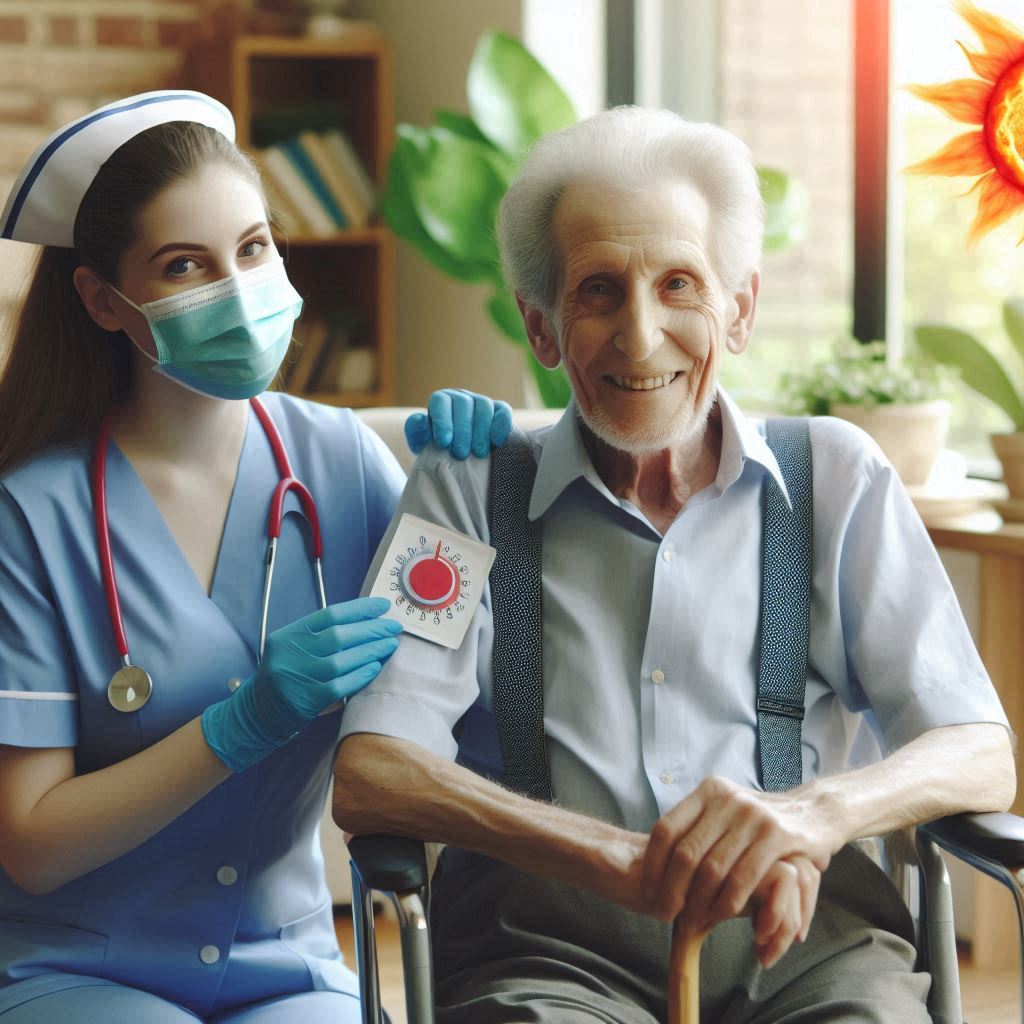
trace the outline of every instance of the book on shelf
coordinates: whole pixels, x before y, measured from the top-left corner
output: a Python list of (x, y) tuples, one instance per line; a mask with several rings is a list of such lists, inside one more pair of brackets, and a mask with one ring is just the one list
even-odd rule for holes
[(365, 166), (347, 136), (337, 128), (331, 128), (319, 133), (326, 149), (347, 180), (351, 181), (355, 187), (363, 205), (369, 213), (376, 208), (376, 188)]
[(289, 364), (284, 375), (284, 381), (288, 390), (295, 394), (301, 394), (311, 390), (329, 337), (329, 332), (326, 319), (321, 315), (314, 314), (301, 318), (295, 325), (294, 339), (297, 352), (293, 362)]
[(364, 203), (360, 190), (328, 150), (322, 136), (309, 130), (300, 133), (297, 140), (341, 209), (349, 227), (356, 228), (365, 227), (368, 223), (370, 210)]
[(349, 347), (341, 354), (333, 380), (333, 389), (339, 392), (372, 392), (377, 385), (377, 355), (376, 350), (366, 345)]
[(287, 234), (312, 234), (312, 226), (302, 215), (300, 209), (286, 189), (282, 187), (266, 165), (263, 151), (257, 151), (252, 155), (260, 170), (267, 202), (274, 224)]
[(307, 224), (313, 235), (326, 236), (336, 233), (338, 229), (337, 225), (323, 205), (312, 187), (291, 161), (279, 147), (273, 146), (261, 151), (259, 158), (260, 163), (280, 193), (285, 194), (299, 212), (303, 221)]
[(345, 215), (310, 155), (298, 136), (270, 148), (280, 150), (292, 164), (298, 173), (304, 180), (334, 224), (335, 230), (341, 230), (349, 225)]
[(327, 340), (324, 346), (324, 353), (316, 368), (316, 372), (309, 385), (309, 390), (323, 392), (335, 392), (340, 390), (339, 381), (343, 364), (351, 345), (365, 336), (367, 325), (365, 312), (357, 308), (345, 306), (341, 306), (326, 311), (325, 316), (327, 327)]

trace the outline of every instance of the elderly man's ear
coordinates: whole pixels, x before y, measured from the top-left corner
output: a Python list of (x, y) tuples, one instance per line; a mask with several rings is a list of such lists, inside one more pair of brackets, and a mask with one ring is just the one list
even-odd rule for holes
[(561, 356), (554, 331), (548, 318), (541, 310), (526, 303), (518, 291), (515, 296), (527, 333), (531, 349), (541, 365), (552, 370), (560, 364)]
[(734, 318), (726, 333), (726, 347), (734, 354), (741, 354), (746, 348), (753, 330), (760, 279), (759, 271), (754, 271), (746, 285), (732, 296), (735, 309)]

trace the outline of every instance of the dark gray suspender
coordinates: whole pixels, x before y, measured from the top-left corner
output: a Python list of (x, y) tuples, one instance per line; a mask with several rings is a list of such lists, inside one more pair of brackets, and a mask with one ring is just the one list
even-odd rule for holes
[(800, 785), (802, 778), (801, 730), (804, 708), (809, 629), (813, 520), (812, 462), (808, 423), (805, 419), (771, 420), (767, 422), (767, 441), (778, 462), (790, 498), (791, 508), (773, 476), (766, 475), (763, 490), (763, 535), (761, 628), (757, 707), (758, 743), (762, 785), (766, 791), (781, 791)]
[[(540, 522), (530, 522), (528, 512), (536, 471), (531, 442), (520, 431), (514, 431), (506, 445), (493, 451), (488, 510), (491, 543), (498, 551), (489, 577), (494, 628), (493, 679), (493, 707), (504, 767), (504, 784), (515, 791), (550, 802), (551, 792), (544, 729), (543, 694), (541, 554)], [(767, 475), (763, 492), (763, 527), (762, 606), (757, 706), (758, 740), (762, 784), (768, 792), (799, 786), (802, 776), (801, 725), (803, 720), (809, 626), (813, 508), (811, 449), (807, 420), (771, 420), (767, 426), (767, 440), (779, 464), (792, 504), (792, 510), (774, 479)]]
[(547, 763), (543, 702), (541, 551), (541, 526), (527, 516), (537, 469), (530, 440), (520, 431), (514, 429), (505, 445), (492, 451), (488, 512), (490, 541), (497, 552), (490, 575), (494, 637), (492, 663), (493, 673), (492, 701), (504, 768), (504, 784), (515, 791), (546, 801), (551, 801), (550, 776)]

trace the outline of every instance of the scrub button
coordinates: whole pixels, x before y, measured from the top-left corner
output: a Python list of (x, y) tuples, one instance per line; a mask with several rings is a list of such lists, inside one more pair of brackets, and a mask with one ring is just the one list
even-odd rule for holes
[(663, 784), (668, 785), (674, 782), (674, 777), (671, 773), (666, 771), (661, 773), (660, 780)]
[(671, 562), (673, 555), (672, 548), (665, 548), (662, 553), (662, 557), (665, 562)]
[(202, 962), (208, 965), (216, 964), (220, 958), (220, 951), (215, 945), (204, 945), (199, 952), (199, 956)]
[(242, 684), (242, 680), (236, 677), (232, 677), (227, 682), (227, 689), (232, 693), (236, 691)]
[(238, 875), (237, 870), (231, 866), (227, 865), (219, 868), (216, 874), (217, 881), (223, 886), (227, 887), (232, 885), (237, 881)]
[(652, 672), (651, 678), (653, 683), (660, 685), (665, 681), (665, 674), (661, 669), (657, 669)]

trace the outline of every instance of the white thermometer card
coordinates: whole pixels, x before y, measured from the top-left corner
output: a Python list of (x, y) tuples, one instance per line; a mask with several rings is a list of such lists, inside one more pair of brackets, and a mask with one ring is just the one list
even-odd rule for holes
[(402, 516), (370, 593), (374, 597), (383, 597), (392, 601), (392, 606), (384, 616), (401, 622), (407, 632), (455, 650), (461, 645), (473, 614), (479, 604), (496, 553), (494, 548), (448, 528), (442, 527), (406, 513)]

